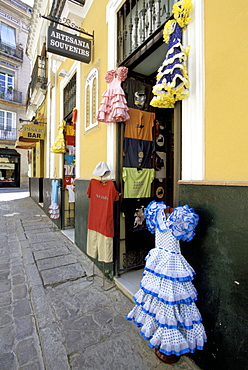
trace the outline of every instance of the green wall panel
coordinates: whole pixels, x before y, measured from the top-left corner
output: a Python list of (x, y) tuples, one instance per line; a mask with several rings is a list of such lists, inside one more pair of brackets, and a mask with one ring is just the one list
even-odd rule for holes
[(199, 351), (192, 356), (202, 369), (211, 370), (228, 369), (248, 369), (248, 362), (247, 358), (248, 352), (248, 317), (247, 313), (248, 301), (247, 275), (248, 269), (248, 236), (247, 209), (248, 187), (242, 186), (187, 185), (179, 184), (179, 205), (187, 204), (195, 209), (200, 218), (196, 231), (196, 235), (192, 241), (182, 243), (182, 253), (197, 273), (193, 282), (199, 294), (197, 304), (203, 317), (203, 323), (207, 331), (208, 341), (203, 352)]
[(75, 183), (76, 192), (75, 195), (75, 244), (85, 253), (86, 253), (87, 231), (88, 207), (89, 209), (89, 199), (86, 194), (87, 186), (88, 188), (89, 181), (83, 180), (76, 180)]

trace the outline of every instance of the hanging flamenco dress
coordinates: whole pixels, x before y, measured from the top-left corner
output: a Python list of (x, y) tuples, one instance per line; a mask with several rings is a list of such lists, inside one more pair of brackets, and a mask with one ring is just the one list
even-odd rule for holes
[(146, 209), (145, 214), (147, 226), (151, 233), (155, 233), (155, 248), (151, 249), (147, 257), (140, 288), (134, 297), (135, 305), (131, 312), (126, 316), (127, 320), (132, 320), (141, 329), (140, 333), (144, 339), (149, 341), (149, 346), (155, 349), (156, 354), (163, 361), (162, 357), (173, 356), (179, 359), (179, 356), (188, 352), (192, 353), (196, 350), (202, 350), (206, 339), (205, 331), (200, 313), (195, 303), (197, 296), (197, 292), (192, 282), (195, 273), (193, 269), (181, 254), (179, 241), (190, 241), (194, 235), (194, 229), (198, 222), (198, 215), (195, 214), (193, 209), (187, 205), (175, 208), (173, 212), (166, 218), (165, 210), (166, 206), (163, 202), (152, 201)]
[(165, 25), (163, 33), (165, 43), (168, 43), (168, 50), (164, 61), (158, 70), (155, 87), (154, 85), (152, 93), (153, 92), (154, 96), (149, 105), (160, 108), (173, 108), (176, 102), (184, 99), (188, 97), (190, 84), (186, 67), (186, 63), (190, 47), (185, 48), (182, 44), (182, 37), (183, 31), (191, 20), (189, 16), (192, 10), (192, 5), (191, 0), (181, 0), (174, 4), (172, 12), (174, 15), (174, 20), (168, 21)]
[(66, 124), (66, 123), (63, 119), (62, 123), (59, 124), (58, 130), (58, 134), (54, 143), (52, 146), (51, 151), (53, 153), (66, 153), (66, 148), (64, 136), (64, 132)]
[(115, 122), (124, 122), (130, 118), (128, 112), (129, 108), (127, 107), (127, 103), (126, 99), (125, 94), (120, 84), (126, 79), (128, 71), (127, 67), (118, 67), (117, 71), (113, 70), (106, 72), (105, 79), (108, 84), (108, 89), (104, 92), (102, 101), (96, 117), (97, 121), (102, 122), (110, 123)]

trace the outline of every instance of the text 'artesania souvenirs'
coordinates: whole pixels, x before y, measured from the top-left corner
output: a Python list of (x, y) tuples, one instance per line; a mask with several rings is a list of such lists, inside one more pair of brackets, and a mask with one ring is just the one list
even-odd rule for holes
[(91, 59), (91, 41), (87, 39), (74, 35), (67, 33), (63, 31), (50, 26), (48, 29), (47, 46), (47, 50), (52, 53), (60, 55), (86, 63), (89, 63)]

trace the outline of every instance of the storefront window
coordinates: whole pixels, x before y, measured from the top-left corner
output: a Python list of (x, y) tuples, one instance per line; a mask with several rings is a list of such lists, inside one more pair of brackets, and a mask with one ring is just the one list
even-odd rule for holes
[(5, 149), (0, 148), (0, 187), (13, 186), (19, 186), (20, 178), (20, 156), (15, 150)]
[(85, 88), (85, 129), (86, 131), (98, 125), (96, 118), (98, 102), (98, 97), (97, 93), (98, 89), (98, 70), (97, 68), (93, 68), (88, 75), (86, 79)]

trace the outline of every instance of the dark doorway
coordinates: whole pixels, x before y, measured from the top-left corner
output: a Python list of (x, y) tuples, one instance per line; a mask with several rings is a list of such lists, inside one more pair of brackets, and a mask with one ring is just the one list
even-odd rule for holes
[(0, 187), (20, 187), (20, 155), (15, 149), (1, 148), (0, 149)]

